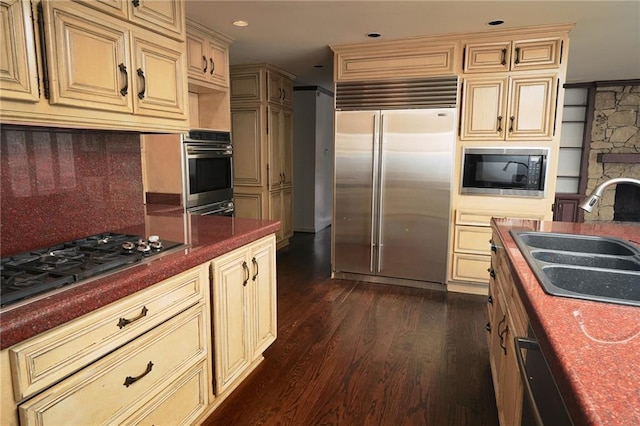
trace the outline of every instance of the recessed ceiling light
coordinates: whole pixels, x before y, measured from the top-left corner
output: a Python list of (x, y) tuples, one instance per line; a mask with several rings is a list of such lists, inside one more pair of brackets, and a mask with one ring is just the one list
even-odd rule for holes
[(238, 20), (233, 22), (233, 25), (239, 27), (244, 27), (248, 26), (248, 22), (242, 20)]
[(381, 36), (381, 34), (376, 32), (371, 32), (373, 33), (369, 33), (368, 32), (367, 37), (373, 38), (377, 38)]
[(505, 22), (502, 20), (495, 20), (493, 21), (487, 22), (487, 24), (485, 25), (492, 26), (496, 26), (501, 25)]

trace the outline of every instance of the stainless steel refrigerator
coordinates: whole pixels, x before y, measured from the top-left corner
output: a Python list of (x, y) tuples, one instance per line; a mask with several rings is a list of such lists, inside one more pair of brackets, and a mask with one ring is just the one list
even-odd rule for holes
[(455, 139), (455, 124), (456, 110), (452, 108), (420, 109), (336, 112), (335, 135), (335, 181), (332, 264), (333, 276), (337, 278), (359, 276), (370, 281), (391, 282), (405, 280), (445, 284), (446, 278), (452, 168)]

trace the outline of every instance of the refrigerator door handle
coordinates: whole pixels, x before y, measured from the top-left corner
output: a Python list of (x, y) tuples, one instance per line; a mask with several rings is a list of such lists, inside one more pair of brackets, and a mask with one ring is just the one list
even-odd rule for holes
[(377, 261), (376, 272), (380, 274), (382, 266), (382, 260), (383, 242), (382, 238), (383, 232), (383, 216), (384, 194), (384, 189), (383, 185), (384, 173), (384, 114), (380, 112), (379, 145), (377, 152), (374, 156), (378, 156), (378, 169), (377, 184), (378, 188), (377, 223), (377, 244), (378, 248), (377, 253)]
[(376, 215), (377, 193), (378, 171), (378, 156), (376, 155), (379, 138), (379, 114), (375, 114), (373, 122), (373, 146), (372, 167), (371, 213), (370, 254), (370, 272), (374, 272), (375, 264), (375, 256), (377, 235), (376, 234)]

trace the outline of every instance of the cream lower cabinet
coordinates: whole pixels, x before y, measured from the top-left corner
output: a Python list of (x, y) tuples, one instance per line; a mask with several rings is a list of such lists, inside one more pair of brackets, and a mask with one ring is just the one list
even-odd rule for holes
[(276, 338), (276, 277), (275, 254), (275, 237), (271, 235), (258, 241), (212, 260), (213, 276), (213, 325), (215, 364), (215, 395), (222, 394), (236, 385), (240, 379), (256, 361), (261, 359), (262, 353)]
[(521, 424), (522, 410), (523, 386), (518, 366), (514, 337), (523, 337), (527, 335), (528, 319), (508, 265), (508, 260), (501, 241), (495, 233), (492, 238), (492, 250), (490, 274), (488, 308), (489, 323), (487, 324), (490, 358), (490, 363), (500, 424), (506, 426), (515, 426)]
[(449, 284), (449, 288), (453, 289), (458, 286), (466, 292), (486, 294), (490, 277), (488, 272), (491, 262), (490, 240), (492, 235), (490, 221), (493, 216), (500, 217), (509, 217), (526, 218), (536, 220), (543, 220), (544, 214), (525, 213), (517, 211), (507, 211), (497, 207), (494, 211), (488, 211), (460, 209), (456, 209), (453, 236), (453, 251), (451, 255), (451, 270)]
[[(170, 424), (192, 424), (207, 408), (213, 399), (211, 358), (210, 349), (211, 336), (208, 269), (204, 264), (166, 280), (136, 294), (8, 348), (7, 354), (10, 362), (13, 399), (22, 425), (150, 424), (155, 419), (171, 420)], [(10, 399), (10, 395), (3, 395), (3, 412), (9, 408), (4, 402)], [(8, 378), (3, 375), (3, 392)]]

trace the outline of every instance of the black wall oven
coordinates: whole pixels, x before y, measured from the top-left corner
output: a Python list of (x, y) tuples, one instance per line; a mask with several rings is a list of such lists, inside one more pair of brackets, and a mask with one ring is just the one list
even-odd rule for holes
[(465, 148), (463, 152), (463, 170), (461, 190), (461, 194), (482, 194), (505, 195), (529, 197), (544, 197), (546, 171), (548, 156), (548, 149), (544, 148)]
[(204, 130), (193, 130), (183, 137), (185, 206), (188, 212), (196, 214), (219, 214), (232, 215), (233, 209), (233, 172), (232, 159), (233, 151), (230, 133)]

